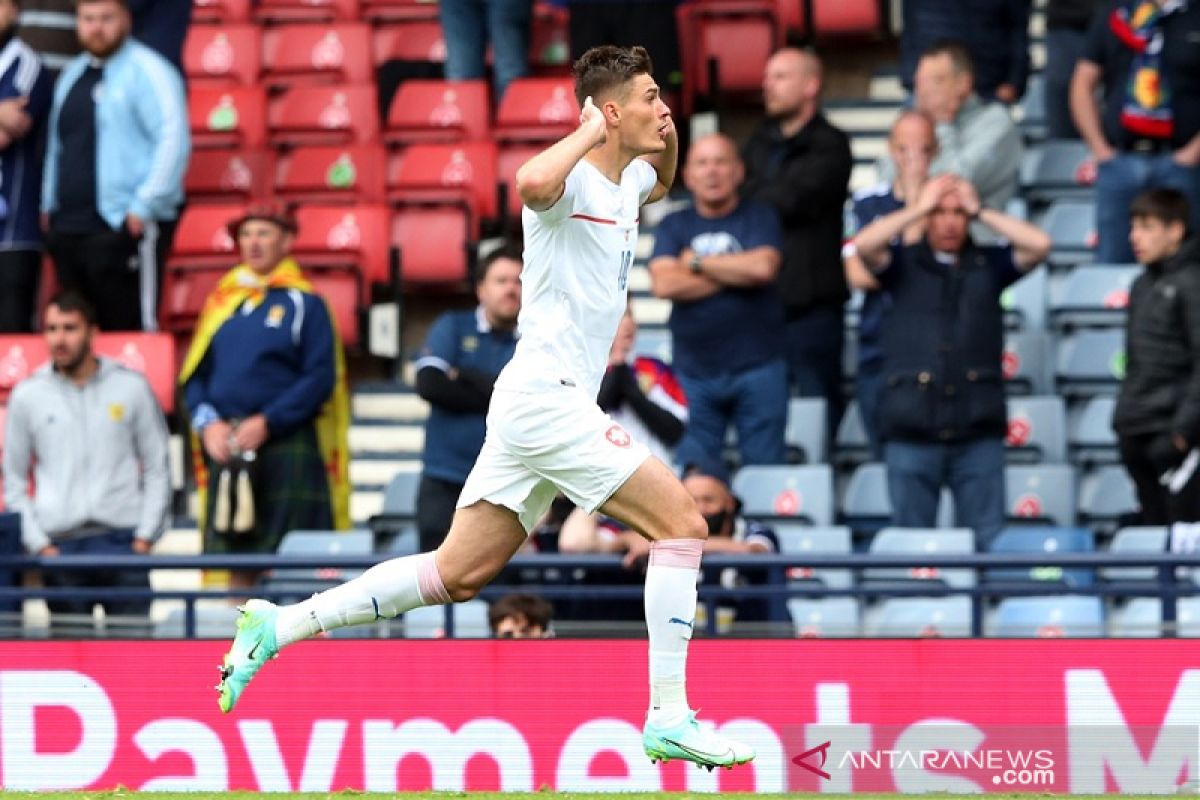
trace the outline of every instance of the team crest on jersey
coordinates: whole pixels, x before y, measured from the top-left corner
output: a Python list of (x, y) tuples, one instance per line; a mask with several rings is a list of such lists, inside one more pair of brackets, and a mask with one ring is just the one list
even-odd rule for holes
[(123, 404), (117, 403), (113, 403), (108, 406), (108, 410), (110, 418), (113, 422), (122, 422), (125, 416), (125, 408)]
[(463, 351), (469, 353), (476, 351), (479, 345), (479, 341), (477, 337), (473, 335), (468, 335), (463, 337), (461, 343)]
[(631, 443), (631, 437), (620, 425), (614, 424), (605, 432), (605, 438), (614, 446), (623, 448), (628, 447)]
[(284, 317), (286, 313), (286, 309), (281, 305), (274, 305), (268, 310), (265, 322), (265, 326), (269, 328), (280, 328), (283, 322)]

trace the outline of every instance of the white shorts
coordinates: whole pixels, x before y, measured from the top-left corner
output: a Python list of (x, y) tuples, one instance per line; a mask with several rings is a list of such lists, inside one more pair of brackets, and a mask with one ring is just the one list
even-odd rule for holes
[(528, 533), (548, 509), (559, 489), (575, 504), (590, 513), (607, 501), (650, 455), (646, 446), (634, 440), (578, 388), (566, 387), (535, 393), (494, 390), (487, 417), (487, 434), (479, 456), (460, 494), (456, 507), (463, 508), (483, 500), (515, 511)]

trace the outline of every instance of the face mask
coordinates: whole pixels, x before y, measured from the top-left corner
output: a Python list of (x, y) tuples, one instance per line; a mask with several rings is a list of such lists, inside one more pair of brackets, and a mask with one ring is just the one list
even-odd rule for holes
[(723, 530), (730, 515), (726, 509), (722, 511), (704, 516), (707, 526), (709, 535), (719, 535)]

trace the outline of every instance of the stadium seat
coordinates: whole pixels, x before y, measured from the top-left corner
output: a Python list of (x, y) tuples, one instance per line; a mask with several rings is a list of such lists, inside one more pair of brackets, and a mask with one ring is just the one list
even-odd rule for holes
[(306, 275), (312, 284), (314, 292), (325, 300), (336, 325), (340, 337), (344, 346), (349, 349), (357, 348), (361, 337), (359, 315), (363, 286), (363, 282), (357, 273), (340, 270), (329, 271), (321, 270), (307, 270)]
[(534, 2), (530, 34), (529, 62), (534, 76), (564, 76), (570, 73), (569, 9), (547, 2)]
[[(821, 527), (785, 522), (775, 522), (772, 527), (779, 541), (781, 554), (798, 556), (819, 554), (826, 555), (850, 554), (851, 550), (851, 533), (849, 528), (843, 526)], [(804, 567), (788, 568), (787, 577), (790, 582), (816, 582), (831, 588), (848, 588), (852, 583), (851, 570)]]
[(233, 23), (245, 22), (250, 20), (251, 0), (192, 0), (192, 7), (191, 20), (192, 24)]
[(875, 532), (890, 524), (892, 511), (888, 487), (886, 466), (878, 461), (860, 464), (853, 472), (846, 486), (842, 507), (847, 524), (856, 531)]
[(824, 398), (791, 398), (788, 404), (787, 419), (785, 431), (785, 443), (789, 450), (789, 460), (793, 463), (822, 463), (826, 461), (826, 404)]
[(385, 553), (391, 557), (410, 555), (420, 552), (418, 531), (414, 525), (405, 525), (396, 533), (383, 537), (377, 536), (377, 551), (380, 540), (386, 540), (386, 547), (380, 551)]
[(413, 144), (389, 160), (387, 172), (387, 197), (392, 203), (404, 205), (417, 204), (460, 204), (470, 212), (472, 225), (471, 239), (478, 240), (482, 221), (498, 219), (499, 211), (496, 168), (497, 150), (495, 145), (486, 142), (455, 144)]
[(815, 36), (820, 39), (853, 36), (868, 36), (876, 33), (882, 28), (881, 10), (885, 7), (874, 0), (815, 0), (812, 5), (813, 23)]
[[(1135, 597), (1116, 607), (1110, 617), (1110, 635), (1116, 637), (1143, 638), (1156, 638), (1163, 635), (1163, 626), (1161, 600), (1155, 597)], [(1193, 638), (1200, 637), (1200, 597), (1182, 597), (1177, 600), (1176, 615), (1177, 636), (1184, 638)]]
[(1090, 261), (1093, 257), (1092, 251), (1096, 240), (1094, 203), (1084, 200), (1056, 200), (1049, 206), (1037, 225), (1050, 236), (1053, 244), (1049, 260), (1053, 265), (1068, 265)]
[(656, 358), (669, 365), (673, 356), (672, 338), (668, 329), (658, 327), (639, 326), (632, 350), (636, 356), (642, 356)]
[(236, 243), (228, 231), (228, 223), (240, 217), (243, 212), (243, 205), (195, 205), (186, 208), (177, 227), (171, 255), (168, 261), (168, 268), (194, 268), (216, 270), (221, 269), (226, 270), (237, 264), (238, 256)]
[(372, 35), (369, 26), (359, 23), (344, 23), (332, 25), (283, 25), (264, 29), (262, 36), (262, 63), (265, 83), (269, 86), (291, 86), (322, 83), (353, 84), (373, 81), (373, 65), (371, 57)]
[(1076, 481), (1074, 467), (1063, 464), (1039, 464), (1035, 465), (1007, 465), (1005, 473), (1007, 517), (1010, 521), (1019, 524), (1046, 523), (1057, 526), (1066, 527), (1074, 524), (1076, 508)]
[(1117, 438), (1111, 424), (1116, 398), (1112, 395), (1101, 395), (1089, 398), (1080, 406), (1072, 411), (1069, 422), (1069, 445), (1071, 453), (1071, 461), (1083, 467), (1099, 464), (1120, 463)]
[[(1000, 554), (1028, 554), (1089, 553), (1095, 550), (1095, 537), (1091, 530), (1084, 528), (1032, 527), (1023, 526), (1004, 529), (989, 545), (988, 552)], [(1059, 566), (1036, 566), (1027, 568), (1017, 567), (998, 567), (987, 570), (985, 576), (989, 582), (1052, 584), (1071, 586), (1092, 586), (1096, 581), (1093, 569), (1072, 569)]]
[(912, 597), (886, 599), (865, 615), (865, 635), (877, 637), (914, 638), (966, 637), (971, 635), (971, 598), (966, 596), (949, 596), (936, 598)]
[(385, 154), (381, 146), (375, 145), (348, 145), (295, 148), (280, 155), (275, 175), (275, 193), (290, 202), (303, 204), (376, 203), (384, 201)]
[(1077, 328), (1100, 327), (1122, 327), (1125, 321), (1131, 285), (1143, 269), (1137, 265), (1102, 265), (1086, 264), (1073, 267), (1050, 300), (1050, 313), (1053, 326), (1060, 331), (1069, 331)]
[(218, 89), (190, 88), (188, 94), (189, 124), (193, 147), (197, 150), (208, 148), (237, 148), (245, 150), (260, 147), (266, 142), (266, 101), (265, 90), (260, 86)]
[(1124, 467), (1119, 465), (1104, 465), (1084, 474), (1080, 483), (1079, 502), (1079, 518), (1081, 523), (1089, 525), (1099, 531), (1111, 533), (1116, 531), (1122, 520), (1130, 518), (1137, 514), (1140, 508), (1133, 483)]
[(781, 41), (773, 1), (749, 2), (745, 0), (710, 1), (679, 4), (676, 9), (684, 92), (682, 113), (685, 118), (694, 113), (696, 96), (718, 94), (723, 102), (731, 96), (761, 96), (762, 78), (767, 60)]
[(36, 334), (0, 334), (0, 404), (6, 403), (9, 395), (14, 387), (47, 361), (49, 357), (48, 349), (44, 338)]
[[(1167, 526), (1131, 526), (1118, 529), (1109, 545), (1109, 551), (1114, 554), (1139, 554), (1154, 555), (1167, 553), (1169, 541), (1169, 532)], [(1154, 567), (1121, 566), (1101, 568), (1101, 576), (1109, 581), (1158, 581), (1160, 571)]]
[(1087, 146), (1080, 140), (1052, 140), (1042, 142), (1026, 151), (1020, 170), (1019, 180), (1024, 194), (1032, 203), (1047, 203), (1061, 199), (1088, 200), (1093, 196), (1096, 170)]
[[(240, 617), (240, 611), (232, 605), (196, 605), (194, 612), (194, 638), (203, 639), (228, 639), (236, 629), (237, 622)], [(186, 637), (186, 608), (171, 608), (166, 617), (155, 624), (153, 636), (157, 639), (177, 639)]]
[(386, 487), (383, 503), (383, 514), (394, 515), (410, 518), (415, 517), (418, 488), (420, 481), (421, 473), (414, 471), (399, 471), (393, 477)]
[(446, 56), (446, 49), (443, 31), (436, 15), (436, 7), (433, 7), (434, 15), (432, 19), (416, 19), (390, 24), (381, 25), (374, 30), (372, 46), (372, 57), (375, 65), (380, 66), (390, 61), (444, 63)]
[(185, 42), (183, 56), (184, 69), (190, 88), (227, 88), (237, 86), (253, 86), (257, 82), (261, 65), (261, 40), (259, 26), (247, 24), (194, 25), (189, 28)]
[(454, 622), (454, 638), (490, 638), (490, 627), (488, 621), (488, 603), (477, 599), (449, 606), (424, 606), (405, 612), (402, 617), (404, 638), (417, 639), (444, 638), (446, 634), (445, 627), (445, 616), (447, 609), (452, 613)]
[(1039, 331), (1045, 328), (1048, 287), (1048, 271), (1043, 269), (1034, 269), (1004, 290), (1001, 296), (1001, 305), (1004, 311), (1005, 324), (1006, 330)]
[(1070, 637), (1098, 637), (1104, 634), (1103, 611), (1102, 603), (1099, 597), (1062, 595), (1008, 598), (1001, 601), (992, 622), (990, 635), (1004, 637), (1030, 637), (1047, 638)]
[(498, 157), (497, 166), (497, 172), (500, 183), (504, 186), (508, 205), (507, 212), (510, 219), (517, 220), (521, 219), (523, 203), (516, 189), (515, 176), (521, 166), (541, 150), (540, 146), (524, 145), (501, 146)]
[(1007, 400), (1008, 426), (1006, 441), (1006, 455), (1010, 463), (1065, 463), (1067, 450), (1066, 435), (1066, 411), (1062, 398), (1055, 396), (1037, 397), (1011, 397)]
[(580, 109), (575, 97), (573, 78), (517, 78), (508, 86), (497, 110), (494, 137), (501, 142), (529, 142), (548, 143), (556, 141), (577, 128)]
[(293, 87), (271, 102), (268, 111), (268, 125), (271, 142), (275, 145), (342, 145), (351, 143), (368, 144), (375, 142), (378, 136), (378, 115), (374, 84), (369, 84), (327, 86), (301, 86)]
[(1080, 330), (1062, 338), (1058, 344), (1056, 362), (1056, 375), (1060, 393), (1069, 399), (1075, 397), (1088, 397), (1100, 394), (1115, 394), (1120, 382), (1125, 376), (1124, 330), (1120, 329)]
[(174, 336), (163, 333), (118, 332), (105, 333), (101, 332), (94, 338), (94, 349), (97, 354), (112, 358), (124, 366), (145, 375), (160, 405), (167, 414), (174, 413), (176, 390), (176, 352)]
[(228, 261), (224, 269), (210, 268), (183, 268), (168, 266), (165, 276), (160, 311), (160, 323), (164, 329), (179, 334), (191, 334), (208, 295), (215, 289), (220, 278), (236, 259)]
[(360, 0), (361, 6), (361, 15), (364, 20), (375, 22), (392, 22), (409, 20), (434, 21), (438, 20), (438, 9), (436, 3), (432, 3), (427, 0)]
[(362, 276), (363, 306), (370, 300), (366, 293), (372, 283), (389, 283), (391, 278), (388, 241), (388, 213), (386, 207), (376, 204), (361, 204), (353, 206), (301, 206), (295, 213), (298, 230), (293, 243), (293, 253), (306, 271), (329, 269), (354, 270)]
[(733, 480), (733, 491), (744, 503), (743, 512), (749, 517), (797, 518), (813, 525), (827, 526), (833, 523), (833, 496), (832, 471), (827, 464), (795, 466), (747, 466), (739, 470)]
[(358, 19), (359, 11), (359, 0), (256, 0), (254, 13), (256, 18), (261, 21), (271, 23), (352, 21)]
[[(277, 555), (310, 557), (323, 556), (370, 555), (373, 550), (373, 534), (367, 530), (338, 531), (326, 530), (297, 530), (286, 533), (276, 551)], [(288, 591), (290, 597), (306, 598), (313, 593), (335, 586), (360, 574), (362, 569), (348, 570), (332, 567), (312, 568), (281, 568), (268, 571), (262, 582), (263, 587), (275, 591)]]
[(274, 179), (275, 157), (274, 152), (266, 149), (243, 150), (197, 150), (191, 154), (185, 179), (185, 189), (189, 204), (203, 203), (227, 205), (232, 202), (248, 203), (269, 196)]
[(1052, 352), (1054, 343), (1044, 331), (1027, 331), (1005, 335), (1005, 348), (1002, 355), (1002, 369), (1005, 381), (1005, 391), (1011, 395), (1048, 395), (1054, 392)]
[(412, 79), (401, 84), (389, 108), (384, 137), (389, 144), (410, 144), (422, 142), (448, 142), (483, 141), (488, 138), (489, 91), (486, 82), (480, 80), (456, 82)]
[[(935, 554), (940, 555), (971, 554), (976, 551), (974, 531), (964, 528), (939, 529), (887, 527), (880, 530), (871, 541), (869, 552), (873, 555)], [(911, 586), (914, 581), (934, 581), (958, 588), (974, 586), (977, 582), (974, 571), (970, 569), (951, 569), (936, 567), (907, 567), (871, 568), (863, 571), (862, 580), (874, 586)]]
[(840, 469), (857, 467), (871, 459), (872, 455), (869, 442), (857, 400), (850, 400), (839, 423), (833, 457), (833, 461)]
[(400, 281), (406, 287), (412, 284), (456, 284), (467, 280), (469, 271), (470, 218), (465, 209), (451, 205), (441, 206), (403, 208), (393, 216), (391, 226), (391, 243), (399, 252)]
[(792, 598), (787, 601), (787, 606), (797, 638), (819, 638), (854, 637), (859, 634), (859, 600), (851, 597), (832, 597), (818, 599)]
[(1046, 134), (1045, 98), (1045, 81), (1043, 73), (1037, 72), (1029, 76), (1025, 92), (1017, 106), (1016, 116), (1022, 131), (1027, 139), (1038, 141), (1044, 139)]

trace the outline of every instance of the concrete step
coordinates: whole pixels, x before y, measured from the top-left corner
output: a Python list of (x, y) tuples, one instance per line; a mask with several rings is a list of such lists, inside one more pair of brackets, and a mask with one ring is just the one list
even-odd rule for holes
[(852, 136), (861, 132), (870, 132), (879, 133), (888, 131), (901, 108), (897, 105), (864, 106), (833, 108), (827, 108), (823, 111), (831, 123)]
[(365, 392), (355, 394), (352, 398), (352, 413), (354, 418), (366, 420), (381, 420), (403, 422), (422, 422), (427, 418), (429, 411), (429, 404), (414, 392)]
[(349, 439), (351, 453), (361, 453), (420, 454), (424, 443), (424, 427), (420, 425), (367, 425), (355, 424), (350, 426)]
[(357, 458), (350, 462), (350, 478), (352, 486), (361, 487), (385, 487), (398, 472), (419, 472), (421, 468), (421, 463), (419, 459), (392, 459)]

